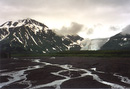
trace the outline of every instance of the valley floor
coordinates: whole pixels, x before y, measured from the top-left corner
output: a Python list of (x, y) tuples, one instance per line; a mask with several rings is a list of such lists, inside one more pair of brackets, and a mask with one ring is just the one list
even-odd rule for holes
[(108, 88), (119, 89), (130, 88), (130, 58), (114, 58), (86, 57), (42, 57), (40, 58), (18, 58), (4, 59), (0, 59), (0, 88), (6, 89), (15, 88), (20, 89), (18, 88), (33, 89), (57, 89), (61, 89), (68, 88), (66, 89), (72, 88), (76, 89), (87, 88)]

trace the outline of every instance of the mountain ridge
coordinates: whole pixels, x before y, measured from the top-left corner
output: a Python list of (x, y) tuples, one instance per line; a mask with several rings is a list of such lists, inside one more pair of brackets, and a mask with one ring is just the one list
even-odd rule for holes
[[(73, 49), (74, 50), (80, 50), (80, 44), (78, 44), (77, 40), (78, 40), (82, 41), (81, 37), (80, 37), (76, 40), (71, 39), (70, 37), (60, 36), (58, 35), (50, 29), (45, 25), (35, 20), (31, 19), (28, 18), (28, 19), (19, 20), (15, 22), (10, 21), (6, 22), (0, 26), (0, 44), (1, 48), (0, 49), (2, 51), (18, 53), (16, 52), (22, 52), (33, 53), (31, 52), (38, 53), (47, 53), (56, 52)], [(75, 43), (77, 44), (74, 44)]]
[(108, 42), (103, 45), (100, 49), (101, 50), (130, 50), (130, 35), (128, 34), (123, 34), (121, 33), (123, 32), (119, 33), (111, 37)]

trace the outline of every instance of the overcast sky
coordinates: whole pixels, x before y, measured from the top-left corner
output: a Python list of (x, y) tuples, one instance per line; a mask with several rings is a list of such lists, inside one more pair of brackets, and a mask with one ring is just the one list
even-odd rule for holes
[[(102, 36), (106, 37), (114, 34), (120, 31), (120, 27), (124, 27), (129, 24), (130, 24), (130, 0), (0, 0), (0, 24), (2, 24), (7, 21), (12, 20), (16, 20), (20, 19), (31, 18), (39, 21), (46, 24), (48, 27), (53, 28), (61, 29), (64, 30), (61, 28), (66, 28), (70, 26), (75, 23), (78, 24), (80, 24), (82, 27), (79, 32), (80, 35), (82, 34), (83, 36), (87, 38), (88, 37), (95, 38), (91, 36), (100, 37), (102, 34)], [(100, 32), (101, 34), (100, 36), (99, 34)], [(98, 35), (96, 36), (97, 33)], [(82, 32), (80, 32), (81, 31), (82, 30)]]

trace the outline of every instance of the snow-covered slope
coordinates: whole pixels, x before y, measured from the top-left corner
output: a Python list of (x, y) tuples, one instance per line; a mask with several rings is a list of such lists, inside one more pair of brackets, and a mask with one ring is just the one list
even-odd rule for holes
[(27, 18), (27, 19), (20, 20), (16, 21), (15, 22), (11, 21), (6, 22), (0, 26), (1, 31), (0, 29), (1, 33), (0, 31), (0, 40), (1, 40), (8, 36), (10, 31), (8, 30), (12, 28), (13, 30), (13, 28), (17, 28), (22, 26), (26, 26), (30, 28), (35, 34), (40, 31), (44, 29), (45, 31), (48, 27), (47, 26), (32, 19)]
[[(37, 20), (29, 19), (29, 18), (27, 19), (19, 20), (15, 22), (11, 21), (6, 22), (0, 26), (0, 46), (1, 46), (0, 50), (4, 51), (15, 52), (31, 52), (44, 53), (57, 52), (62, 51), (75, 49), (80, 50), (80, 45), (77, 40), (83, 40), (81, 39), (73, 40), (73, 39), (69, 37), (61, 36), (58, 35), (50, 29), (45, 25), (41, 23), (36, 21)], [(74, 46), (75, 43), (78, 46)]]
[(116, 35), (110, 38), (110, 40), (105, 44), (101, 47), (101, 50), (130, 50), (130, 25), (129, 25), (123, 29), (123, 31)]

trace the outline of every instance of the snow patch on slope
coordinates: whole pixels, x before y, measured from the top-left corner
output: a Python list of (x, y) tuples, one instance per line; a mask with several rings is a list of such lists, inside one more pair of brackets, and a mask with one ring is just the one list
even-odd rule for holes
[[(0, 35), (0, 41), (1, 41), (7, 37), (10, 33), (8, 28), (4, 29), (3, 30), (3, 31), (1, 30), (2, 32), (1, 32)], [(4, 30), (8, 33), (7, 34), (4, 32)], [(2, 34), (2, 33), (3, 32), (4, 34)]]
[(22, 45), (23, 43), (16, 35), (16, 33), (14, 33), (13, 35)]
[(32, 37), (28, 31), (27, 29), (28, 34), (32, 39), (35, 44), (38, 45), (34, 38)]

